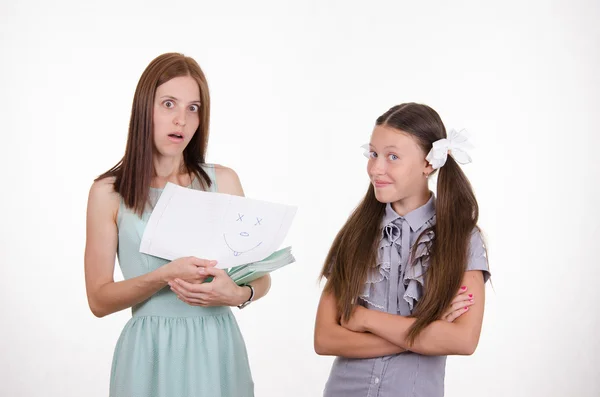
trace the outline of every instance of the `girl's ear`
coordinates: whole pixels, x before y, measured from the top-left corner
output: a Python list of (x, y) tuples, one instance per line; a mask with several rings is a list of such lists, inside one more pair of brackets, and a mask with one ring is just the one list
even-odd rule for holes
[(432, 166), (429, 162), (425, 160), (425, 163), (426, 165), (423, 171), (423, 172), (425, 175), (429, 175), (434, 172), (434, 170)]

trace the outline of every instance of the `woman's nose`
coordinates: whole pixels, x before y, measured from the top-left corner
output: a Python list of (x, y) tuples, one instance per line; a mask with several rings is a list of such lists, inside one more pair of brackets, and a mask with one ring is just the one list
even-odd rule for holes
[(177, 113), (174, 119), (174, 124), (182, 127), (186, 125), (186, 114), (185, 110), (184, 110)]

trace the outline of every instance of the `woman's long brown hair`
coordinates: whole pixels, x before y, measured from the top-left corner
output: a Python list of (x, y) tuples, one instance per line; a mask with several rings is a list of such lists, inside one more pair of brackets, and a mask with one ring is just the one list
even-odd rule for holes
[(190, 76), (196, 81), (199, 87), (201, 104), (199, 115), (200, 123), (193, 137), (184, 150), (184, 172), (195, 175), (203, 186), (210, 187), (211, 183), (210, 178), (200, 165), (205, 163), (205, 156), (209, 134), (210, 100), (207, 81), (201, 68), (195, 60), (178, 53), (166, 53), (155, 58), (147, 67), (140, 78), (134, 96), (131, 114), (127, 144), (124, 156), (116, 165), (95, 180), (99, 180), (108, 177), (115, 177), (114, 188), (122, 197), (126, 206), (132, 209), (140, 216), (143, 212), (148, 198), (152, 178), (155, 172), (152, 160), (153, 152), (153, 113), (156, 88), (175, 77)]
[[(412, 344), (421, 331), (430, 324), (439, 319), (450, 304), (459, 288), (466, 269), (470, 236), (478, 222), (478, 205), (469, 181), (452, 157), (448, 156), (447, 162), (439, 169), (436, 206), (436, 223), (432, 228), (436, 236), (430, 246), (430, 265), (425, 275), (424, 295), (418, 302), (411, 316), (416, 318), (407, 335), (408, 342)], [(365, 282), (368, 268), (376, 264), (378, 244), (381, 234), (385, 205), (376, 200), (373, 186), (370, 184), (366, 195), (336, 236), (324, 264), (321, 276), (328, 278), (324, 291), (333, 293), (336, 298), (338, 310), (343, 319), (349, 319), (361, 289)], [(411, 135), (417, 140), (425, 155), (432, 147), (433, 142), (446, 137), (446, 130), (437, 112), (428, 106), (414, 103), (408, 103), (392, 107), (377, 119), (376, 124), (390, 127)], [(423, 238), (426, 229), (418, 238)]]

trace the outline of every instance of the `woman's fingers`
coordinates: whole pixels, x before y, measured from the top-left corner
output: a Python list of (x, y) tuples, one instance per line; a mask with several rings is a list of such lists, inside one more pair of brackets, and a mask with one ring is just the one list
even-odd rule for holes
[(210, 296), (210, 292), (213, 286), (209, 284), (200, 284), (190, 283), (183, 280), (176, 279), (169, 283), (170, 288), (177, 296), (180, 300), (190, 305), (197, 306), (211, 306)]
[(176, 294), (177, 298), (186, 303), (192, 305), (198, 305), (200, 306), (207, 305), (208, 302), (205, 295), (203, 294), (192, 294), (185, 292), (180, 292), (176, 290), (173, 289), (173, 292)]
[(203, 291), (198, 291), (198, 287), (203, 284), (195, 284), (183, 281), (183, 280), (176, 279), (169, 283), (170, 289), (178, 295), (182, 296), (187, 299), (193, 298), (197, 298)]
[(190, 263), (198, 267), (213, 267), (217, 264), (217, 260), (210, 260), (193, 257), (187, 257), (190, 262)]

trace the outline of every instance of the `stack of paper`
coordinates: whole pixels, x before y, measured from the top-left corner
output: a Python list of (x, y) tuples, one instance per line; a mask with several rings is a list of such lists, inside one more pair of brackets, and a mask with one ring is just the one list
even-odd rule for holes
[(140, 252), (169, 260), (190, 256), (217, 261), (217, 268), (227, 269), (236, 282), (242, 283), (250, 281), (295, 261), (289, 247), (276, 251), (282, 243), (290, 227), (296, 212), (296, 207), (225, 194), (195, 190), (168, 183), (159, 198), (147, 223), (140, 246)]
[(271, 272), (294, 262), (295, 262), (295, 259), (291, 253), (291, 247), (286, 247), (286, 248), (276, 251), (268, 257), (260, 261), (244, 265), (232, 267), (228, 271), (228, 273), (235, 283), (239, 285), (247, 283), (263, 276)]

